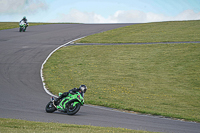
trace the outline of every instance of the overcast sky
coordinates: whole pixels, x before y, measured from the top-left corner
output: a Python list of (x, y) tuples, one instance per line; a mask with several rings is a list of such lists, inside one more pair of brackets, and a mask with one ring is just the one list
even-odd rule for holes
[(0, 22), (17, 22), (21, 20), (25, 15), (29, 22), (67, 22), (90, 23), (137, 23), (156, 22), (161, 21), (194, 20), (200, 20), (200, 0), (0, 0)]

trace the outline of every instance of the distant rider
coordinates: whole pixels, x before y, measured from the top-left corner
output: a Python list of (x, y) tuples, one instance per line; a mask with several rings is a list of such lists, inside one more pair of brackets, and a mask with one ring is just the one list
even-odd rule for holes
[(26, 17), (25, 15), (22, 20), (21, 19), (20, 24), (23, 20), (25, 24), (26, 22), (26, 27), (24, 28), (27, 28), (29, 24), (28, 23)]
[(77, 92), (79, 92), (80, 93), (82, 97), (84, 97), (84, 93), (85, 93), (87, 89), (86, 85), (80, 85), (80, 87), (78, 88), (74, 88), (71, 90), (68, 91), (70, 92), (65, 92), (60, 96), (56, 99), (55, 98), (54, 104), (57, 105), (58, 105), (63, 98), (68, 96), (70, 94), (68, 93), (73, 94)]

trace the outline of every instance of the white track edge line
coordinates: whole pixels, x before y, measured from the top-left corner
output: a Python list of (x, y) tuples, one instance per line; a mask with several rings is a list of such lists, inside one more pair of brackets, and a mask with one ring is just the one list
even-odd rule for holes
[(59, 96), (57, 96), (53, 94), (46, 88), (43, 75), (43, 69), (44, 65), (54, 52), (61, 48), (62, 47), (63, 47), (77, 40), (84, 38), (86, 36), (82, 37), (81, 37), (68, 42), (69, 43), (66, 43), (60, 46), (54, 50), (50, 53), (42, 64), (40, 71), (40, 76), (42, 81), (43, 87), (43, 88), (48, 95), (49, 93), (49, 95), (57, 98)]

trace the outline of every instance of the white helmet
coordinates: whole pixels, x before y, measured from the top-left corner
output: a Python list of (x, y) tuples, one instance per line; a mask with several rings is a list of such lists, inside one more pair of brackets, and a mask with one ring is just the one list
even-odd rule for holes
[(86, 85), (80, 85), (79, 90), (81, 90), (81, 92), (85, 93), (87, 89)]

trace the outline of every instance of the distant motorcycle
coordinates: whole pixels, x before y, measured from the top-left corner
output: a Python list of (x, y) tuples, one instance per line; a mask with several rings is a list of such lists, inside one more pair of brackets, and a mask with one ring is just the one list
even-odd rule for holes
[[(54, 99), (56, 98), (52, 97), (51, 96), (51, 100), (46, 106), (46, 112), (48, 113), (52, 113), (57, 110), (68, 114), (69, 115), (73, 115), (77, 113), (80, 109), (80, 106), (83, 106), (84, 102), (84, 99), (79, 92), (75, 92), (77, 93), (68, 93), (70, 94), (66, 97), (62, 99), (61, 100), (59, 104), (57, 105), (54, 104)], [(61, 94), (63, 93), (59, 93), (59, 96), (63, 95)]]
[(25, 32), (28, 25), (23, 21), (22, 20), (19, 24), (19, 32), (23, 32), (21, 31)]

